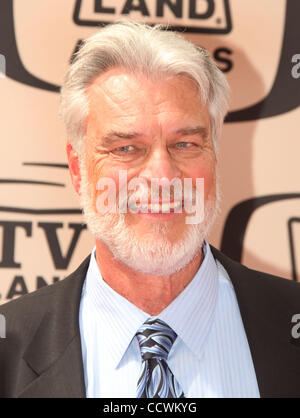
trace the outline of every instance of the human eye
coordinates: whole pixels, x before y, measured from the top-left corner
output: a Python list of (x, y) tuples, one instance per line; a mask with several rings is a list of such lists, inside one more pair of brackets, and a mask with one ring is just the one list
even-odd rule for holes
[(193, 142), (185, 141), (181, 141), (176, 143), (175, 143), (174, 147), (176, 148), (174, 149), (185, 150), (191, 150), (198, 146), (194, 143)]
[(132, 153), (136, 151), (136, 148), (134, 146), (130, 145), (126, 145), (115, 148), (112, 152), (113, 154), (120, 155), (127, 155)]
[(201, 154), (203, 151), (201, 144), (197, 141), (192, 141), (185, 140), (181, 141), (175, 142), (169, 147), (169, 151), (174, 157), (175, 158), (194, 158)]
[(189, 142), (180, 142), (176, 143), (176, 146), (180, 148), (186, 148), (191, 145), (193, 145)]
[(142, 146), (138, 144), (130, 145), (132, 144), (124, 144), (126, 145), (121, 145), (111, 150), (110, 153), (111, 157), (120, 160), (118, 161), (129, 162), (133, 162), (139, 160), (144, 156), (146, 151), (145, 147)]

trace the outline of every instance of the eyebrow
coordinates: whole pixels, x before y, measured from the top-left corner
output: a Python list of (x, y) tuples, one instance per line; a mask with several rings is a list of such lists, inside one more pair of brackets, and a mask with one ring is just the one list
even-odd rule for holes
[(102, 139), (103, 144), (110, 144), (115, 141), (117, 141), (121, 139), (132, 139), (142, 135), (141, 134), (136, 132), (127, 132), (129, 133), (123, 132), (111, 131), (105, 135)]
[(194, 135), (200, 135), (205, 138), (206, 137), (208, 136), (208, 129), (202, 126), (196, 126), (194, 127), (189, 127), (180, 129), (176, 131), (176, 134), (183, 136)]
[[(136, 132), (125, 132), (115, 131), (111, 131), (106, 134), (106, 135), (102, 137), (102, 141), (103, 145), (110, 144), (117, 141), (121, 139), (133, 139), (135, 138), (144, 136), (143, 134)], [(197, 135), (201, 135), (205, 139), (208, 135), (208, 131), (205, 127), (201, 126), (197, 126), (193, 127), (190, 127), (182, 128), (176, 131), (175, 132), (176, 135), (180, 136)]]

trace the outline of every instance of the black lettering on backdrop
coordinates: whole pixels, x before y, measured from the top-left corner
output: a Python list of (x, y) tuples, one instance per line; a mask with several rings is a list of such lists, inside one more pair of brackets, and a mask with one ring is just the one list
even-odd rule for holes
[[(40, 79), (33, 74), (24, 66), (19, 53), (15, 32), (14, 15), (14, 0), (0, 0), (0, 51), (6, 58), (6, 76), (23, 84), (49, 91), (60, 92), (59, 86)], [(177, 26), (173, 29), (170, 25), (170, 29), (184, 30), (188, 32), (201, 33), (228, 33), (232, 30), (231, 18), (228, 0), (224, 0), (226, 19), (227, 24), (226, 28), (209, 28), (200, 26), (198, 27), (185, 27)], [(109, 22), (102, 22), (91, 20), (81, 20), (79, 16), (82, 0), (76, 0), (73, 17), (74, 22), (81, 26), (99, 26), (99, 23), (106, 24)], [(94, 11), (103, 9), (102, 13), (108, 13), (109, 7), (105, 6), (103, 2), (99, 0), (95, 0)], [(140, 3), (138, 7), (144, 16), (150, 16), (145, 2)], [(211, 7), (214, 7), (212, 0), (208, 1), (208, 8), (205, 14), (200, 15), (204, 21), (207, 15), (209, 17)], [(189, 6), (193, 15), (193, 9), (197, 10), (196, 3)], [(127, 1), (128, 5), (128, 10), (134, 10), (134, 6)], [(175, 16), (178, 8), (174, 6)], [(297, 9), (293, 14), (297, 17)], [(179, 4), (180, 8), (180, 1), (175, 4)], [(126, 15), (124, 9), (126, 9), (125, 5), (123, 10)], [(286, 23), (286, 31), (287, 29), (287, 21)], [(143, 3), (145, 6), (143, 9)]]
[(226, 64), (219, 68), (224, 72), (229, 72), (233, 67), (233, 62), (225, 56), (230, 55), (231, 55), (233, 51), (232, 50), (225, 47), (220, 47), (222, 48), (217, 48), (214, 52), (213, 56), (216, 61), (224, 64)]
[[(184, 0), (160, 0), (135, 0), (139, 3), (134, 8), (133, 1), (127, 1), (121, 13), (128, 14), (134, 10), (140, 11), (142, 15), (153, 18), (153, 21), (149, 24), (155, 24), (156, 17), (162, 17), (165, 10), (164, 5), (168, 7), (173, 13), (174, 17), (178, 20), (174, 26), (168, 25), (168, 30), (181, 31), (195, 33), (228, 34), (232, 29), (231, 14), (229, 4), (229, 0), (217, 0), (220, 5), (224, 7), (224, 15), (222, 19), (216, 18), (213, 26), (205, 24), (207, 19), (214, 20), (215, 5), (215, 0)], [(112, 22), (119, 17), (119, 13), (114, 9), (114, 13), (111, 13), (109, 21), (103, 20), (103, 15), (108, 15), (109, 8), (105, 7), (105, 14), (99, 12), (99, 20), (97, 17), (89, 18), (83, 18), (81, 15), (81, 9), (84, 0), (76, 0), (74, 9), (73, 18), (76, 25), (83, 26), (94, 26), (105, 25)], [(194, 20), (192, 25), (188, 23), (183, 26), (180, 21), (183, 17), (183, 4), (188, 4), (187, 17)], [(156, 1), (156, 14), (149, 16), (147, 5), (151, 4)], [(199, 14), (197, 5), (201, 2), (208, 7), (205, 12)], [(218, 25), (224, 20), (225, 26)], [(108, 5), (108, 0), (106, 4)]]
[(114, 8), (106, 7), (103, 4), (102, 0), (95, 0), (94, 12), (95, 11), (97, 13), (106, 13), (113, 14), (115, 13), (115, 9)]
[(207, 19), (211, 17), (214, 12), (215, 5), (214, 4), (214, 0), (206, 0), (207, 4), (207, 10), (203, 13), (198, 13), (197, 10), (197, 6), (198, 0), (190, 0), (189, 5), (189, 18), (194, 19)]
[[(149, 12), (146, 5), (145, 0), (126, 0), (126, 2), (121, 12), (121, 14), (128, 14), (132, 11), (139, 11), (141, 12), (143, 16), (150, 16)], [(136, 2), (139, 3), (136, 5), (132, 4)]]
[(38, 225), (40, 227), (44, 230), (47, 240), (50, 252), (56, 269), (67, 269), (72, 256), (79, 237), (82, 230), (86, 229), (86, 224), (70, 223), (68, 226), (74, 230), (73, 236), (67, 252), (66, 256), (62, 255), (61, 247), (57, 235), (57, 229), (62, 228), (63, 224), (61, 223), (39, 222)]
[[(6, 299), (11, 299), (15, 297), (16, 296), (22, 296), (28, 293), (29, 293), (24, 276), (20, 275), (16, 275), (13, 279), (10, 286), (7, 294)], [(57, 276), (53, 276), (52, 278), (52, 282), (47, 282), (43, 276), (37, 276), (36, 279), (36, 286), (34, 290), (36, 290), (54, 283), (59, 281), (61, 278)], [(1, 296), (0, 294), (0, 298), (1, 300)]]
[(170, 10), (172, 10), (173, 15), (179, 18), (182, 18), (183, 14), (183, 7), (182, 0), (175, 0), (175, 3), (170, 0), (157, 0), (157, 8), (156, 13), (157, 17), (163, 17), (164, 15), (164, 11), (166, 4)]
[[(49, 283), (44, 279), (45, 278), (41, 276), (37, 276), (36, 281), (36, 289), (38, 289), (45, 286), (49, 285)], [(60, 280), (61, 279), (57, 276), (54, 276), (52, 282), (53, 283), (54, 283)]]
[(0, 224), (3, 228), (3, 236), (2, 243), (3, 241), (2, 250), (2, 260), (0, 263), (0, 267), (11, 268), (21, 268), (21, 263), (16, 262), (14, 259), (15, 251), (15, 247), (16, 229), (19, 227), (24, 229), (26, 233), (26, 236), (31, 236), (32, 232), (32, 222), (10, 221), (0, 221)]
[(6, 299), (11, 299), (15, 296), (20, 296), (24, 295), (28, 293), (28, 290), (23, 276), (19, 275), (21, 276), (15, 276), (12, 283), (10, 288), (6, 297)]

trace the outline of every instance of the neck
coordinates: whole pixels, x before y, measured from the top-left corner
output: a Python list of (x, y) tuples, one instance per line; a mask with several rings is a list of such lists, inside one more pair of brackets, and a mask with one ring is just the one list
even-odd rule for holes
[(120, 261), (115, 259), (112, 253), (104, 242), (96, 240), (96, 258), (103, 280), (114, 290), (140, 309), (152, 316), (157, 315), (171, 303), (184, 289), (188, 285), (195, 275), (201, 264), (203, 259), (202, 248), (199, 252), (189, 264), (178, 272), (167, 276), (157, 276), (140, 272), (132, 269)]

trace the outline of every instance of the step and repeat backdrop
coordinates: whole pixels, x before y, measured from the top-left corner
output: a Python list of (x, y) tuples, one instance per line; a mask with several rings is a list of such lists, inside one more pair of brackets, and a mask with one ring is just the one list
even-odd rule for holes
[(166, 23), (196, 44), (207, 48), (227, 77), (232, 90), (231, 103), (220, 141), (219, 165), (222, 194), (222, 211), (210, 235), (210, 242), (234, 259), (252, 268), (300, 281), (300, 7), (299, 0), (47, 0), (0, 0), (0, 99), (1, 121), (0, 186), (0, 303), (27, 293), (62, 279), (76, 267), (88, 255), (94, 244), (93, 239), (83, 222), (78, 199), (69, 178), (65, 149), (65, 129), (58, 116), (59, 89), (68, 64), (83, 39), (98, 31), (101, 25), (126, 17), (151, 24)]

